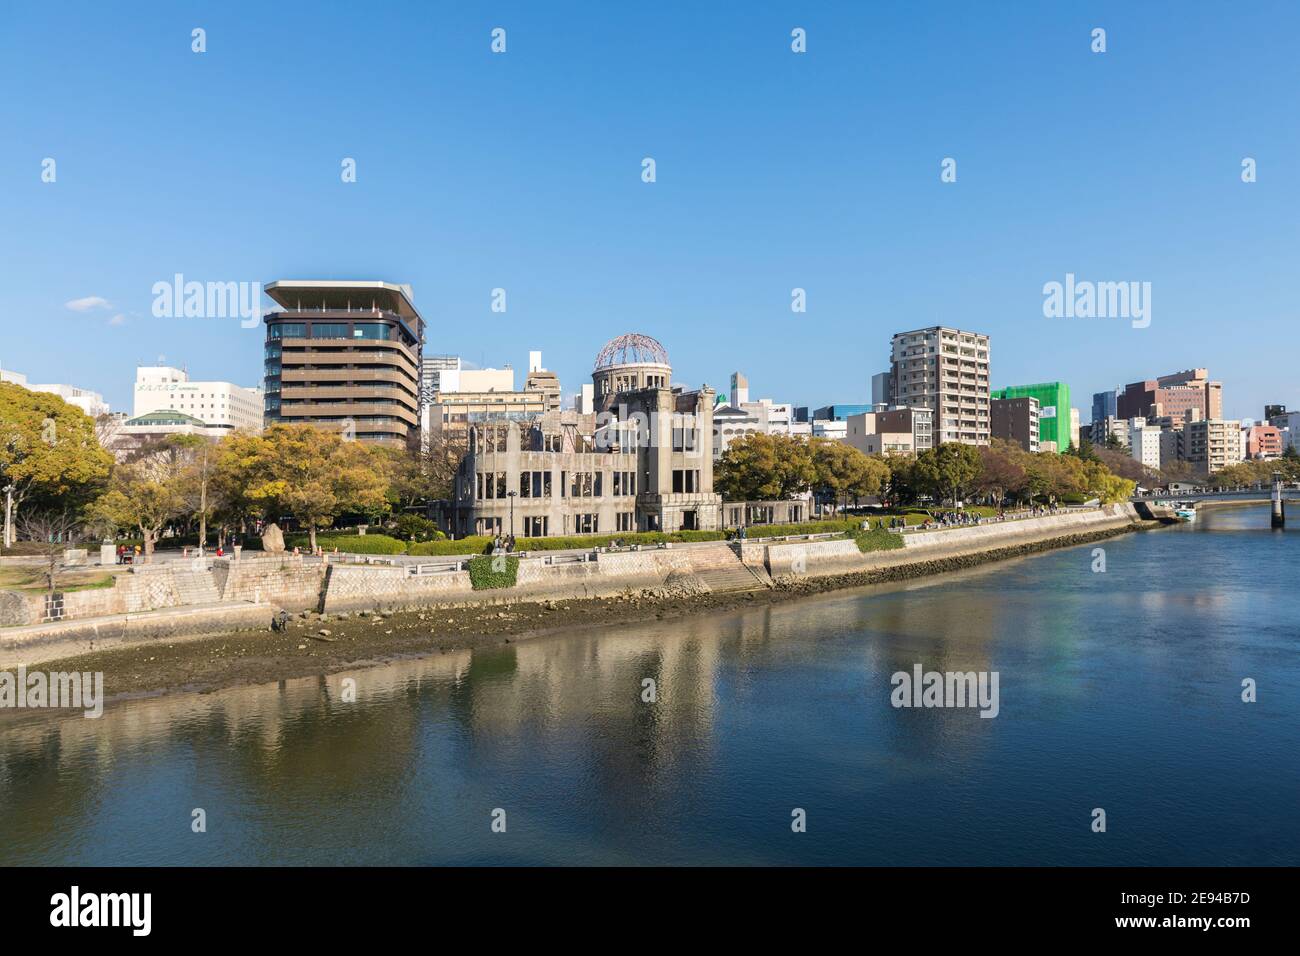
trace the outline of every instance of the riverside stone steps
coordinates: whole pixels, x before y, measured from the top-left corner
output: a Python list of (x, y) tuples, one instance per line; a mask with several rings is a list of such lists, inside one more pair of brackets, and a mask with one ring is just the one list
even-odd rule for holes
[(731, 547), (691, 548), (687, 553), (692, 573), (711, 591), (715, 593), (754, 590), (769, 586), (767, 582), (741, 561), (735, 551)]
[(181, 570), (177, 569), (172, 572), (179, 603), (185, 605), (213, 604), (221, 601), (221, 596), (217, 589), (213, 575), (210, 571)]

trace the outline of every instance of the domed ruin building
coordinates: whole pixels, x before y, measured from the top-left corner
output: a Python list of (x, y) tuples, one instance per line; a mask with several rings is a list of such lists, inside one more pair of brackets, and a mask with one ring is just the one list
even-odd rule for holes
[(470, 427), (469, 450), (460, 467), (447, 524), (459, 536), (472, 534), (526, 537), (717, 529), (721, 526), (721, 497), (713, 492), (712, 420), (715, 392), (707, 386), (691, 391), (672, 385), (669, 356), (660, 342), (644, 334), (628, 333), (611, 340), (598, 353), (593, 368), (594, 409), (553, 411), (527, 420), (487, 421)]

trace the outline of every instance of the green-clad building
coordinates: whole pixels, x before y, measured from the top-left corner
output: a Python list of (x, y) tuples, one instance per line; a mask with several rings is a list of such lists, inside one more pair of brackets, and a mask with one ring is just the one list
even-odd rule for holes
[(1071, 398), (1069, 385), (1060, 381), (1020, 386), (1014, 386), (992, 391), (991, 399), (1011, 399), (1029, 397), (1037, 399), (1039, 403), (1039, 434), (1040, 448), (1043, 442), (1055, 442), (1057, 452), (1065, 452), (1071, 445)]

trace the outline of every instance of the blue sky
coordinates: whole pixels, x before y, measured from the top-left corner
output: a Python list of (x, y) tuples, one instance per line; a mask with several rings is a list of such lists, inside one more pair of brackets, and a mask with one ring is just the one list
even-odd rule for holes
[[(163, 357), (199, 378), (259, 381), (263, 333), (232, 320), (153, 318), (151, 285), (179, 273), (199, 282), (356, 277), (410, 283), (429, 327), (427, 350), (522, 369), (534, 348), (575, 392), (604, 340), (625, 331), (649, 332), (667, 346), (678, 382), (725, 388), (731, 370), (747, 373), (753, 395), (814, 406), (870, 400), (870, 375), (886, 367), (891, 332), (942, 323), (992, 335), (993, 386), (1064, 379), (1088, 421), (1093, 390), (1199, 365), (1224, 382), (1227, 414), (1258, 418), (1266, 401), (1300, 406), (1295, 344), (1300, 135), (1299, 5), (1292, 3), (482, 3), (95, 3), (7, 4), (0, 18), (0, 75), (6, 91), (0, 147), (0, 252), (6, 297), (0, 325), (0, 364), (34, 379), (90, 386), (128, 410), (134, 365)], [(1070, 272), (1082, 279), (1152, 283), (1152, 321), (1044, 318), (1042, 286)], [(807, 29), (808, 53), (791, 53), (792, 28)], [(507, 53), (489, 51), (492, 28), (506, 28)], [(1092, 28), (1107, 29), (1107, 53), (1090, 52)], [(340, 182), (342, 158), (357, 159), (357, 183)], [(944, 157), (957, 159), (957, 183), (939, 181)], [(1257, 160), (1258, 182), (1241, 183), (1242, 158)], [(793, 287), (807, 289), (807, 313), (791, 313)], [(191, 53), (192, 28), (207, 30), (207, 53)], [(657, 183), (641, 182), (641, 160), (656, 159)], [(507, 313), (489, 310), (495, 287), (507, 290)], [(41, 183), (43, 158), (57, 160), (57, 182)], [(72, 311), (64, 303), (94, 296), (109, 304)]]

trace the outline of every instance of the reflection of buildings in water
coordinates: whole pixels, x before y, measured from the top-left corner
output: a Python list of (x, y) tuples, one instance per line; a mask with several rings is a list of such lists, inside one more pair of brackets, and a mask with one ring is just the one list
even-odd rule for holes
[[(643, 783), (677, 766), (677, 762), (707, 749), (712, 732), (720, 648), (714, 623), (686, 619), (666, 625), (638, 625), (526, 641), (507, 647), (476, 651), (470, 680), (462, 682), (453, 693), (453, 710), (474, 735), (476, 746), (493, 746), (494, 741), (534, 739), (541, 745), (565, 746), (565, 735), (581, 733), (585, 745), (577, 749), (595, 763), (593, 771), (606, 778), (636, 777)], [(644, 701), (645, 679), (654, 680), (654, 702)]]
[[(466, 651), (349, 672), (231, 688), (207, 694), (189, 693), (111, 703), (97, 720), (61, 713), (0, 725), (0, 846), (11, 841), (4, 821), (21, 821), (23, 843), (41, 839), (41, 829), (57, 832), (97, 813), (100, 785), (118, 764), (146, 752), (188, 747), (195, 757), (192, 774), (179, 785), (201, 785), (207, 774), (221, 775), (220, 791), (247, 790), (263, 802), (293, 800), (294, 779), (303, 781), (303, 790), (315, 789), (310, 778), (328, 774), (340, 788), (362, 784), (370, 788), (391, 786), (409, 764), (416, 742), (423, 687), (454, 684), (467, 671), (471, 655)], [(357, 680), (357, 704), (342, 702), (343, 679)], [(111, 692), (111, 674), (105, 674), (106, 689)]]

